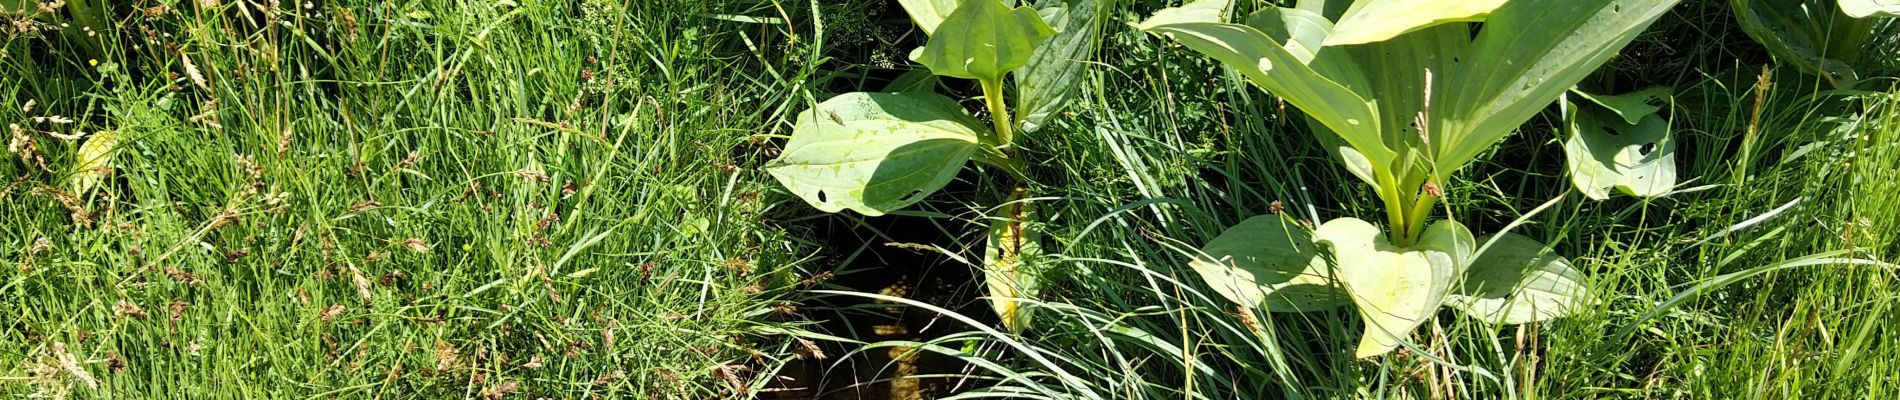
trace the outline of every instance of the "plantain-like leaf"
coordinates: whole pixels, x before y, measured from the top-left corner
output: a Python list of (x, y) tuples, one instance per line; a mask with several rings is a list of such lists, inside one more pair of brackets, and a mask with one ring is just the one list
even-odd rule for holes
[(1595, 95), (1579, 90), (1572, 90), (1571, 92), (1615, 113), (1622, 118), (1629, 124), (1638, 124), (1643, 117), (1657, 114), (1673, 95), (1673, 88), (1665, 86), (1654, 86), (1634, 92), (1621, 95)]
[(768, 163), (764, 169), (793, 193), (821, 211), (832, 212), (850, 209), (868, 216), (877, 216), (908, 206), (948, 184), (974, 153), (986, 147), (978, 135), (985, 127), (950, 98), (927, 92), (897, 93), (849, 93), (832, 98), (801, 114), (780, 157)]
[(1044, 280), (1041, 275), (1044, 271), (1043, 254), (1040, 244), (1041, 231), (1025, 221), (1033, 221), (1035, 214), (1034, 202), (1023, 201), (1027, 191), (1017, 191), (1009, 204), (1002, 207), (1005, 214), (993, 220), (988, 230), (984, 263), (985, 281), (991, 297), (990, 302), (1006, 329), (1020, 333), (1030, 324), (1033, 315), (1030, 308), (1022, 307), (1022, 299), (1034, 299)]
[[(1017, 118), (1022, 124), (1024, 132), (1035, 132), (1052, 116), (1061, 113), (1081, 87), (1081, 81), (1087, 70), (1085, 61), (1091, 57), (1099, 45), (1097, 35), (1102, 29), (1107, 9), (1112, 9), (1113, 0), (1045, 0), (1037, 5), (1044, 20), (1053, 23), (1052, 28), (1060, 32), (1036, 49), (1022, 69), (1016, 72), (1016, 84), (1018, 88)], [(1102, 7), (1103, 3), (1112, 7)]]
[(1330, 246), (1337, 275), (1357, 307), (1366, 329), (1355, 351), (1356, 357), (1364, 358), (1385, 354), (1398, 347), (1409, 333), (1430, 318), (1442, 302), (1459, 267), (1450, 262), (1459, 251), (1455, 246), (1441, 247), (1462, 242), (1469, 244), (1468, 238), (1442, 238), (1430, 236), (1454, 234), (1456, 230), (1449, 227), (1427, 230), (1419, 243), (1430, 248), (1408, 249), (1392, 245), (1377, 227), (1359, 219), (1341, 218), (1323, 224), (1313, 233), (1317, 242)]
[[(1220, 61), (1271, 93), (1284, 99), (1342, 138), (1379, 169), (1389, 163), (1395, 153), (1380, 139), (1379, 118), (1375, 105), (1342, 83), (1316, 70), (1309, 62), (1331, 59), (1302, 44), (1295, 47), (1305, 49), (1297, 54), (1286, 47), (1285, 40), (1276, 40), (1254, 26), (1195, 20), (1205, 14), (1183, 10), (1201, 3), (1194, 3), (1183, 7), (1163, 10), (1140, 25), (1145, 31), (1166, 35), (1196, 51)], [(1310, 20), (1305, 18), (1256, 18), (1260, 24)], [(1345, 71), (1344, 64), (1328, 64), (1332, 71)], [(1288, 28), (1285, 32), (1299, 32), (1312, 27)], [(1354, 80), (1351, 73), (1340, 73), (1349, 82)], [(1288, 16), (1295, 12), (1311, 14), (1303, 10), (1285, 10)]]
[(897, 0), (916, 24), (928, 35), (934, 33), (937, 28), (957, 7), (960, 0)]
[(1027, 6), (1011, 9), (999, 0), (964, 0), (938, 27), (925, 46), (913, 51), (912, 58), (938, 75), (987, 82), (1000, 82), (1005, 74), (1023, 67), (1037, 47), (1056, 33), (1035, 10)]
[(1268, 215), (1254, 217), (1228, 229), (1205, 245), (1201, 251), (1208, 257), (1198, 257), (1189, 264), (1215, 291), (1229, 300), (1248, 308), (1262, 308), (1274, 312), (1302, 312), (1334, 309), (1350, 301), (1332, 281), (1324, 258), (1319, 256), (1312, 237), (1304, 228), (1281, 217)]
[(1507, 0), (1360, 0), (1352, 4), (1340, 19), (1333, 34), (1325, 40), (1327, 45), (1345, 45), (1371, 43), (1387, 40), (1405, 33), (1447, 23), (1483, 20), (1486, 15), (1507, 2)]
[(1887, 17), (1900, 17), (1900, 0), (1839, 0), (1839, 5), (1844, 13), (1851, 17), (1858, 18), (1864, 18), (1876, 16)]
[(1460, 60), (1443, 74), (1459, 84), (1437, 86), (1447, 92), (1433, 105), (1434, 159), (1439, 174), (1454, 172), (1555, 101), (1562, 93), (1593, 72), (1675, 4), (1678, 0), (1514, 0), (1494, 10)]
[(71, 176), (72, 193), (82, 196), (86, 195), (103, 181), (106, 175), (113, 167), (113, 160), (114, 151), (119, 143), (119, 135), (112, 131), (98, 131), (87, 138), (75, 155), (76, 161), (76, 169)]
[(1850, 18), (1844, 7), (1849, 1), (1837, 3), (1833, 0), (1730, 0), (1735, 16), (1745, 32), (1768, 49), (1780, 62), (1790, 64), (1807, 73), (1822, 77), (1837, 88), (1852, 88), (1861, 78), (1855, 66), (1861, 61), (1863, 44), (1869, 40), (1874, 30), (1873, 20)]
[(1446, 298), (1446, 304), (1475, 318), (1495, 324), (1518, 324), (1548, 320), (1566, 315), (1577, 306), (1586, 302), (1589, 295), (1580, 279), (1580, 273), (1573, 268), (1568, 260), (1558, 255), (1547, 246), (1525, 236), (1507, 233), (1497, 237), (1495, 242), (1480, 255), (1465, 272), (1460, 289)]
[(1633, 196), (1648, 197), (1666, 194), (1673, 189), (1677, 182), (1675, 159), (1676, 146), (1667, 121), (1653, 112), (1638, 115), (1638, 121), (1633, 124), (1623, 119), (1632, 116), (1618, 114), (1599, 107), (1577, 104), (1567, 108), (1569, 136), (1565, 144), (1567, 164), (1574, 185), (1589, 198), (1600, 200), (1608, 199), (1612, 188)]

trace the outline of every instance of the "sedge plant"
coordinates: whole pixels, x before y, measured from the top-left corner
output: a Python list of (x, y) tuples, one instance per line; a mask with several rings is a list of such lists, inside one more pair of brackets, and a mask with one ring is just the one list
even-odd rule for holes
[(1501, 233), (1477, 238), (1456, 220), (1434, 218), (1445, 180), (1553, 103), (1672, 7), (1676, 0), (1359, 0), (1343, 6), (1338, 1), (1302, 0), (1292, 8), (1272, 7), (1253, 13), (1242, 23), (1227, 22), (1229, 0), (1201, 0), (1159, 11), (1138, 28), (1164, 36), (1217, 61), (1303, 112), (1310, 128), (1338, 161), (1373, 190), (1385, 211), (1383, 227), (1351, 216), (1334, 219), (1311, 229), (1279, 216), (1259, 216), (1230, 228), (1206, 244), (1192, 266), (1218, 293), (1252, 311), (1303, 312), (1355, 305), (1366, 330), (1354, 353), (1360, 359), (1384, 354), (1402, 345), (1412, 331), (1429, 320), (1445, 305), (1492, 324), (1518, 324), (1561, 317), (1587, 300), (1579, 272), (1547, 245), (1521, 234)]
[(1063, 108), (1080, 78), (1084, 59), (1093, 51), (1098, 7), (1097, 0), (1050, 0), (1015, 7), (1000, 0), (903, 0), (899, 1), (929, 41), (910, 55), (936, 77), (972, 80), (978, 84), (989, 121), (986, 125), (955, 99), (936, 92), (931, 85), (884, 93), (857, 92), (831, 97), (799, 115), (791, 137), (779, 157), (764, 168), (794, 194), (824, 212), (854, 211), (866, 216), (880, 216), (912, 205), (948, 185), (970, 161), (1001, 171), (1007, 178), (979, 189), (1008, 200), (994, 206), (987, 230), (983, 267), (992, 305), (1007, 328), (1020, 332), (1030, 318), (1019, 299), (1033, 297), (1038, 286), (1041, 256), (1024, 157), (1018, 150), (1022, 135), (1035, 131)]

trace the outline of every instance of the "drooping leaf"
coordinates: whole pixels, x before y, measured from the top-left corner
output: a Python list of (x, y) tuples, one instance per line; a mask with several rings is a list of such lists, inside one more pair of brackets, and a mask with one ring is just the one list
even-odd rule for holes
[(1002, 207), (1004, 214), (993, 220), (988, 230), (984, 263), (985, 282), (989, 290), (992, 308), (997, 312), (1005, 328), (1018, 333), (1023, 332), (1032, 320), (1031, 309), (1022, 307), (1021, 299), (1034, 299), (1043, 282), (1041, 275), (1044, 271), (1042, 247), (1040, 247), (1041, 233), (1029, 221), (1034, 221), (1035, 210), (1034, 203), (1026, 201), (1027, 191), (1019, 189), (1014, 192), (1009, 203)]
[(1581, 282), (1580, 275), (1565, 258), (1558, 255), (1547, 246), (1527, 237), (1507, 233), (1497, 237), (1496, 242), (1480, 254), (1465, 273), (1460, 289), (1446, 299), (1446, 304), (1475, 318), (1495, 324), (1518, 324), (1548, 320), (1566, 315), (1587, 299), (1588, 293)]
[(1378, 168), (1382, 168), (1396, 153), (1381, 142), (1378, 115), (1373, 104), (1339, 82), (1316, 71), (1308, 62), (1322, 57), (1303, 59), (1257, 28), (1245, 25), (1205, 22), (1193, 22), (1185, 17), (1200, 15), (1175, 9), (1166, 9), (1139, 25), (1146, 31), (1171, 37), (1189, 48), (1215, 59), (1245, 76), (1251, 82), (1284, 99), (1335, 133), (1356, 149)]
[(1637, 124), (1644, 117), (1656, 114), (1669, 99), (1672, 95), (1674, 89), (1666, 86), (1654, 86), (1634, 92), (1621, 95), (1595, 95), (1579, 90), (1570, 91), (1621, 116), (1628, 124)]
[(1747, 34), (1766, 47), (1780, 62), (1790, 64), (1803, 71), (1823, 78), (1838, 88), (1848, 88), (1858, 83), (1860, 77), (1855, 65), (1860, 62), (1862, 45), (1867, 41), (1874, 30), (1871, 20), (1850, 18), (1844, 7), (1853, 1), (1817, 0), (1730, 0), (1737, 20)]
[(926, 35), (933, 34), (939, 25), (957, 8), (959, 0), (897, 0), (916, 24), (924, 31)]
[(1851, 17), (1858, 18), (1864, 18), (1876, 16), (1889, 17), (1900, 17), (1900, 0), (1839, 0), (1839, 5), (1844, 13)]
[(1447, 136), (1432, 143), (1438, 174), (1451, 174), (1557, 100), (1560, 95), (1595, 70), (1676, 4), (1678, 0), (1513, 0), (1493, 11), (1460, 61), (1443, 75), (1454, 76), (1460, 84), (1443, 86), (1445, 101), (1434, 104), (1433, 129)]
[(1347, 45), (1377, 42), (1393, 38), (1402, 34), (1446, 23), (1482, 20), (1486, 15), (1507, 2), (1507, 0), (1360, 0), (1351, 5), (1340, 19), (1333, 34), (1325, 40), (1327, 45)]
[(112, 131), (100, 131), (92, 134), (81, 146), (75, 155), (76, 161), (76, 169), (71, 176), (72, 192), (83, 197), (99, 184), (114, 166), (112, 159), (119, 142), (119, 135)]
[[(1440, 305), (1457, 267), (1423, 251), (1398, 247), (1390, 243), (1378, 228), (1364, 221), (1350, 218), (1340, 218), (1324, 224), (1313, 232), (1317, 242), (1330, 246), (1337, 275), (1357, 307), (1365, 326), (1365, 332), (1355, 352), (1356, 357), (1363, 358), (1384, 354), (1398, 347), (1414, 329), (1429, 319)], [(1458, 239), (1433, 239), (1431, 243), (1456, 243)], [(1450, 253), (1456, 250), (1439, 248), (1433, 251)]]
[(1024, 132), (1033, 132), (1039, 129), (1049, 118), (1062, 112), (1073, 95), (1077, 93), (1087, 70), (1087, 61), (1100, 45), (1096, 37), (1107, 19), (1103, 10), (1112, 9), (1113, 0), (1046, 0), (1038, 5), (1044, 20), (1053, 24), (1052, 28), (1059, 32), (1035, 51), (1022, 69), (1017, 72), (1015, 81), (1018, 88), (1017, 118), (1022, 124)]
[(964, 0), (938, 27), (925, 46), (912, 53), (912, 58), (938, 75), (989, 82), (1000, 82), (1005, 74), (1023, 67), (1037, 47), (1056, 33), (1035, 10), (1027, 6), (1011, 9), (998, 0)]
[(1262, 308), (1274, 312), (1301, 312), (1331, 309), (1347, 303), (1349, 299), (1332, 283), (1325, 259), (1319, 256), (1312, 237), (1304, 228), (1279, 216), (1268, 215), (1253, 217), (1228, 229), (1205, 245), (1201, 251), (1208, 257), (1198, 257), (1189, 264), (1210, 287), (1227, 299), (1248, 308)]
[(1608, 199), (1612, 187), (1632, 196), (1647, 197), (1662, 195), (1671, 191), (1677, 183), (1675, 160), (1676, 145), (1667, 121), (1653, 112), (1639, 116), (1638, 123), (1631, 124), (1609, 110), (1575, 103), (1569, 110), (1568, 126), (1569, 134), (1565, 144), (1567, 166), (1575, 186), (1588, 197), (1599, 200)]
[(868, 216), (877, 216), (911, 205), (946, 185), (982, 145), (978, 134), (986, 128), (951, 99), (932, 93), (911, 92), (905, 93), (848, 93), (826, 101), (799, 116), (792, 137), (779, 156), (764, 168), (790, 191), (823, 212), (836, 212), (849, 208)]

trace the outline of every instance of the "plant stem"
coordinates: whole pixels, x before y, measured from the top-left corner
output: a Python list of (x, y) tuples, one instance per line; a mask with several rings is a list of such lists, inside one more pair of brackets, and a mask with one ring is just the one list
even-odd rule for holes
[(1403, 234), (1409, 231), (1406, 210), (1401, 199), (1398, 184), (1389, 171), (1376, 171), (1377, 178), (1380, 183), (1380, 191), (1379, 196), (1385, 204), (1385, 209), (1388, 215), (1389, 227), (1389, 239), (1393, 241), (1395, 245), (1404, 246), (1411, 246), (1411, 241)]
[(1005, 147), (1005, 154), (1013, 156), (1013, 122), (1009, 113), (1008, 114), (1002, 87), (1002, 80), (984, 80), (980, 81), (988, 110), (991, 115), (999, 143), (996, 144)]
[(1405, 241), (1409, 243), (1416, 243), (1420, 237), (1426, 225), (1425, 222), (1436, 203), (1439, 197), (1429, 194), (1424, 194), (1417, 198), (1406, 217), (1407, 221), (1407, 229), (1405, 232)]

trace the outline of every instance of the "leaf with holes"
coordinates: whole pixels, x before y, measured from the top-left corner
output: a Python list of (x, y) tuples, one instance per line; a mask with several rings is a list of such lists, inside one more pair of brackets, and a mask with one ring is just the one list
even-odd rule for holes
[(1581, 274), (1573, 268), (1568, 260), (1558, 255), (1547, 246), (1525, 236), (1507, 233), (1499, 236), (1466, 270), (1459, 290), (1447, 297), (1446, 304), (1475, 318), (1494, 324), (1519, 324), (1549, 320), (1569, 314), (1573, 309), (1587, 301), (1588, 293), (1581, 281)]
[(975, 152), (985, 149), (979, 136), (984, 126), (954, 101), (935, 93), (910, 92), (906, 93), (849, 93), (826, 101), (798, 116), (793, 135), (778, 158), (765, 165), (766, 170), (796, 195), (826, 213), (851, 209), (868, 216), (878, 216), (911, 205), (948, 184)]
[(1665, 86), (1655, 86), (1622, 95), (1595, 95), (1579, 90), (1570, 91), (1580, 96), (1621, 116), (1628, 124), (1637, 124), (1645, 117), (1653, 115), (1661, 111), (1663, 106), (1670, 102), (1673, 95), (1673, 88)]
[(1608, 199), (1612, 188), (1633, 196), (1649, 197), (1667, 194), (1677, 183), (1675, 160), (1676, 144), (1671, 136), (1668, 122), (1652, 112), (1642, 116), (1633, 124), (1609, 110), (1599, 107), (1567, 102), (1567, 128), (1570, 132), (1565, 147), (1568, 168), (1574, 185), (1589, 198), (1600, 200)]
[(1325, 260), (1316, 249), (1312, 236), (1305, 228), (1282, 217), (1269, 215), (1254, 217), (1226, 230), (1205, 245), (1189, 266), (1216, 292), (1225, 298), (1247, 308), (1261, 308), (1275, 312), (1302, 312), (1332, 309), (1348, 303), (1349, 299), (1334, 284)]
[(1028, 7), (1009, 8), (997, 0), (965, 0), (943, 22), (925, 45), (912, 53), (912, 59), (924, 65), (937, 75), (988, 82), (1000, 82), (1003, 76), (1026, 65), (1036, 48), (1056, 33), (1035, 10)]
[(990, 302), (1006, 329), (1019, 333), (1026, 329), (1032, 319), (1032, 309), (1023, 306), (1023, 300), (1035, 298), (1045, 280), (1041, 277), (1045, 269), (1040, 230), (1024, 221), (1032, 221), (1035, 214), (1035, 203), (1025, 200), (1027, 190), (1019, 190), (1013, 195), (1011, 202), (1002, 206), (1003, 215), (991, 221), (987, 234), (983, 265), (986, 283), (991, 297)]

